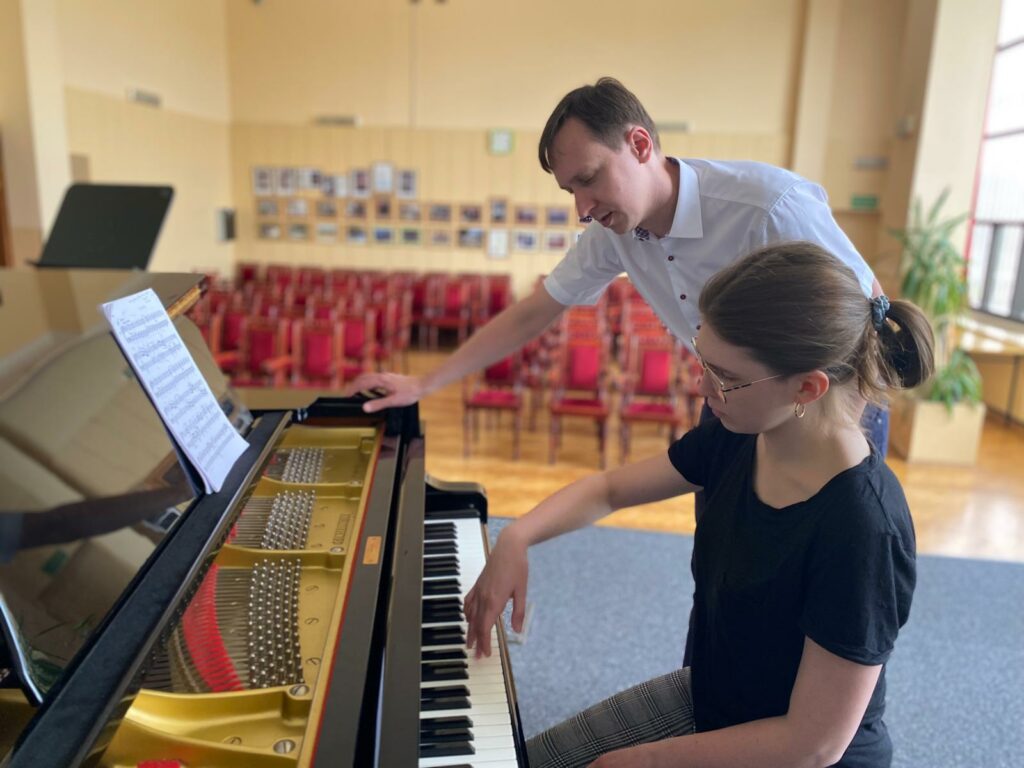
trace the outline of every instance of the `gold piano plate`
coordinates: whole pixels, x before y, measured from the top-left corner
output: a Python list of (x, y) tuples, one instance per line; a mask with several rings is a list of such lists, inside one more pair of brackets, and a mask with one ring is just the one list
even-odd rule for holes
[(291, 426), (271, 454), (280, 464), (298, 449), (319, 451), (321, 476), (316, 482), (289, 482), (264, 476), (252, 485), (226, 539), (165, 643), (157, 649), (142, 679), (140, 692), (124, 717), (99, 764), (105, 768), (126, 768), (147, 760), (175, 760), (189, 768), (269, 768), (309, 764), (313, 756), (308, 737), (318, 727), (326, 691), (319, 674), (335, 655), (350, 579), (358, 564), (354, 553), (368, 501), (366, 494), (379, 453), (381, 434), (376, 428)]
[(104, 768), (133, 768), (145, 760), (177, 760), (188, 768), (216, 765), (225, 768), (274, 768), (297, 765), (300, 756), (311, 703), (311, 689), (307, 684), (273, 689), (194, 696), (146, 691), (141, 691), (99, 764)]
[(264, 477), (287, 485), (324, 485), (361, 486), (365, 480), (367, 467), (376, 442), (376, 432), (373, 428), (357, 427), (312, 427), (297, 426), (290, 428), (275, 450), (263, 473)]

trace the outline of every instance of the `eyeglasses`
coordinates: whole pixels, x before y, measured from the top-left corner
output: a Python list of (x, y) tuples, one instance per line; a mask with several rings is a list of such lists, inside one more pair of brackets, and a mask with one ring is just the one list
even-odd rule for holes
[(704, 375), (708, 376), (715, 387), (723, 403), (726, 403), (726, 393), (746, 388), (758, 383), (782, 377), (783, 373), (743, 383), (727, 386), (722, 381), (718, 375), (709, 367), (700, 354), (697, 348), (696, 337), (691, 337), (691, 341), (696, 358), (702, 369)]

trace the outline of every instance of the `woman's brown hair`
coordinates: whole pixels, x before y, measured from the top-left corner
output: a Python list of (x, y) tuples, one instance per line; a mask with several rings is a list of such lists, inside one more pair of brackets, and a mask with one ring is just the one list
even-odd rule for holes
[(623, 142), (626, 130), (635, 125), (643, 127), (651, 136), (655, 149), (660, 149), (659, 139), (654, 122), (637, 97), (617, 80), (610, 77), (602, 77), (593, 85), (582, 86), (571, 91), (560, 101), (548, 119), (540, 138), (538, 151), (540, 164), (545, 172), (551, 173), (550, 152), (556, 135), (567, 120), (573, 118), (580, 120), (597, 140), (612, 149), (618, 149)]
[(776, 244), (760, 249), (715, 274), (706, 284), (698, 300), (702, 317), (724, 341), (743, 348), (777, 374), (790, 375), (822, 369), (834, 384), (843, 384), (855, 377), (860, 394), (869, 402), (882, 403), (888, 390), (918, 386), (930, 377), (934, 368), (932, 327), (920, 309), (909, 301), (895, 299), (885, 310), (886, 301), (866, 299), (854, 271), (819, 246), (801, 241)]

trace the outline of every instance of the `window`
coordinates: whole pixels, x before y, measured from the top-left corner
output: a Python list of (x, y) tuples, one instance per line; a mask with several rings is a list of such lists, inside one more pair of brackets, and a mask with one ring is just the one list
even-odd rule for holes
[(971, 308), (1024, 322), (1024, 187), (1024, 0), (1003, 0), (997, 45), (992, 72), (986, 126), (981, 148), (975, 201), (968, 250), (968, 293)]

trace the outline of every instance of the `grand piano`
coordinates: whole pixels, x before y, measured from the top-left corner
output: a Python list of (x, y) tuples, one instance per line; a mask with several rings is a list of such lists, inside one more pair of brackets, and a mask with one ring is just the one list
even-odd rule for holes
[[(198, 329), (184, 314), (201, 293), (200, 277), (99, 270), (0, 271), (0, 767), (267, 768), (298, 766), (524, 766), (526, 761), (504, 632), (495, 628), (493, 657), (479, 660), (466, 653), (461, 603), (487, 558), (487, 497), (477, 484), (437, 482), (425, 473), (423, 433), (415, 406), (367, 416), (360, 400), (321, 399), (296, 410), (251, 412), (239, 401), (214, 364)], [(148, 288), (157, 292), (226, 415), (249, 444), (219, 492), (206, 494), (181, 457), (109, 332), (97, 305)]]

